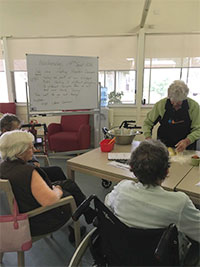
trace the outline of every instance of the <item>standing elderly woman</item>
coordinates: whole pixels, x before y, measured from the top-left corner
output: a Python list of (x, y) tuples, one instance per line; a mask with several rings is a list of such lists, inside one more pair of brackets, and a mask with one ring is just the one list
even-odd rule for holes
[[(105, 203), (122, 222), (131, 227), (147, 229), (164, 228), (173, 223), (175, 224), (180, 232), (186, 235), (193, 240), (193, 248), (195, 247), (199, 248), (200, 238), (200, 212), (193, 204), (189, 197), (184, 192), (172, 192), (164, 190), (161, 185), (168, 173), (169, 163), (169, 154), (165, 145), (158, 140), (144, 140), (132, 153), (131, 158), (129, 163), (130, 169), (138, 179), (137, 183), (131, 180), (123, 180), (114, 187), (113, 191), (106, 196)], [(196, 255), (198, 261), (198, 249)]]
[[(53, 204), (64, 196), (73, 195), (77, 205), (80, 205), (85, 198), (85, 196), (74, 182), (69, 179), (52, 184), (45, 172), (41, 172), (38, 167), (26, 163), (32, 158), (34, 149), (33, 145), (34, 137), (31, 133), (25, 131), (15, 130), (13, 131), (5, 132), (0, 138), (0, 151), (3, 161), (0, 165), (0, 177), (3, 179), (8, 179), (10, 182), (21, 213), (23, 213), (32, 210), (41, 206), (47, 206)], [(30, 218), (30, 227), (32, 236), (44, 234), (54, 231), (58, 229), (67, 222), (71, 214), (68, 204), (65, 206), (59, 207), (32, 218)], [(87, 223), (91, 223), (93, 218), (93, 210), (89, 209), (84, 215)]]
[(200, 108), (199, 104), (187, 96), (189, 92), (189, 89), (186, 84), (182, 81), (176, 80), (169, 86), (168, 91), (168, 97), (161, 100), (155, 104), (152, 110), (148, 113), (143, 125), (144, 135), (146, 139), (150, 139), (152, 134), (152, 129), (159, 121), (160, 125), (157, 134), (157, 138), (161, 140), (167, 147), (176, 147), (177, 152), (181, 152), (186, 149), (195, 150), (196, 148), (196, 142), (200, 137)]

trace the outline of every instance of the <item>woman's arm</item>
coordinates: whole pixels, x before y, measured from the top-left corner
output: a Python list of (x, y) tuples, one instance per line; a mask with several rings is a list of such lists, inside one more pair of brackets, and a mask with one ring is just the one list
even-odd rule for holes
[(32, 174), (31, 186), (31, 190), (34, 197), (41, 206), (47, 206), (55, 203), (56, 202), (62, 197), (63, 193), (63, 192), (60, 186), (54, 186), (52, 190), (45, 182), (40, 175), (35, 169)]
[(190, 143), (192, 143), (200, 138), (200, 105), (196, 102), (190, 99), (188, 99), (189, 107), (189, 113), (191, 121), (191, 130), (190, 135), (189, 133), (187, 137), (190, 141)]
[(165, 112), (165, 106), (167, 99), (168, 98), (165, 98), (161, 100), (154, 105), (151, 111), (148, 112), (145, 119), (143, 123), (143, 134), (145, 138), (146, 139), (147, 139), (151, 138), (152, 134), (152, 130), (155, 125), (155, 124), (159, 117), (161, 117), (162, 118)]
[(188, 196), (186, 196), (185, 203), (184, 207), (181, 213), (179, 218), (179, 222), (178, 226), (179, 230), (185, 234), (192, 239), (200, 243), (200, 234), (199, 236), (200, 230), (200, 210), (197, 209), (192, 202)]

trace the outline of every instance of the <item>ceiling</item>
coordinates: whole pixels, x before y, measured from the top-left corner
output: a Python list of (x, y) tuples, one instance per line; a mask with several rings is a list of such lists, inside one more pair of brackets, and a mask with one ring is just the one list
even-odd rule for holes
[(140, 28), (144, 28), (146, 32), (153, 33), (191, 33), (200, 33), (200, 0), (0, 0), (0, 36), (16, 36), (20, 37), (35, 36), (87, 36), (100, 35), (104, 36), (109, 35), (130, 35), (138, 32)]

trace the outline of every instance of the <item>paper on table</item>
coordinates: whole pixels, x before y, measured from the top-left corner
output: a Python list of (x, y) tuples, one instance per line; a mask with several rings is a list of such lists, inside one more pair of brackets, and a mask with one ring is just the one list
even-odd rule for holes
[(109, 165), (123, 169), (129, 170), (130, 169), (129, 165), (121, 163), (115, 161), (112, 161), (107, 163)]
[(116, 159), (121, 160), (127, 160), (125, 159), (129, 160), (131, 156), (131, 153), (122, 153), (124, 152), (116, 153), (111, 152), (109, 153), (108, 154), (108, 160), (118, 160)]
[(200, 186), (200, 182), (199, 181), (196, 185), (196, 186)]

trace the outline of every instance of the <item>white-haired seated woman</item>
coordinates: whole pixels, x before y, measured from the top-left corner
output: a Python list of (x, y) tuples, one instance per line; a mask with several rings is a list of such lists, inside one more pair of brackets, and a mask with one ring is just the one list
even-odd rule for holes
[(168, 97), (164, 98), (159, 101), (154, 105), (152, 110), (148, 113), (143, 125), (143, 129), (144, 135), (146, 139), (150, 139), (152, 134), (152, 129), (159, 121), (160, 125), (157, 132), (157, 138), (161, 140), (167, 147), (171, 147), (176, 148), (177, 152), (181, 152), (185, 150), (185, 149), (196, 150), (196, 143), (199, 138), (200, 140), (200, 108), (199, 104), (192, 99), (188, 97), (189, 89), (187, 85), (183, 81), (179, 80), (175, 80), (168, 88)]
[[(75, 182), (69, 179), (52, 184), (45, 172), (41, 171), (41, 169), (33, 165), (27, 164), (28, 161), (32, 158), (34, 150), (33, 141), (34, 143), (34, 136), (29, 132), (18, 130), (14, 130), (3, 134), (0, 138), (0, 151), (3, 161), (0, 165), (0, 177), (3, 179), (7, 179), (11, 182), (12, 189), (18, 204), (20, 213), (23, 213), (32, 210), (41, 206), (46, 206), (56, 203), (61, 197), (72, 195), (76, 202), (77, 206), (81, 204), (85, 200), (85, 196), (81, 191)], [(66, 223), (71, 215), (69, 204), (46, 212), (40, 215), (30, 218), (30, 227), (32, 236), (44, 234), (57, 230)], [(92, 223), (94, 212), (90, 207), (84, 215), (87, 223)]]

